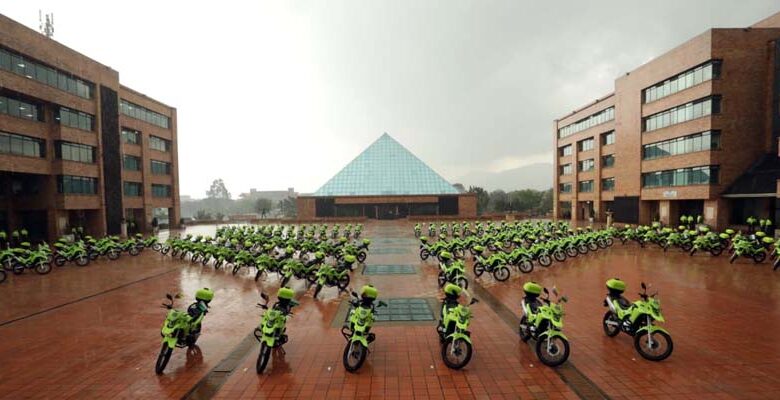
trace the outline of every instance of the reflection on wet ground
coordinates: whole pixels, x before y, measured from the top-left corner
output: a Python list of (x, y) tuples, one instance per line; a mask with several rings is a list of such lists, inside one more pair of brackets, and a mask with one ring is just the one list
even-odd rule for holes
[[(482, 287), (472, 291), (490, 298), (473, 306), (474, 359), (463, 371), (451, 371), (441, 363), (437, 337), (431, 324), (377, 324), (377, 339), (365, 365), (356, 375), (345, 372), (340, 362), (345, 342), (336, 320), (343, 301), (335, 289), (324, 289), (316, 301), (303, 281), (291, 282), (302, 301), (288, 325), (290, 340), (283, 352), (274, 353), (267, 373), (259, 376), (253, 371), (259, 346), (252, 342), (245, 351), (241, 344), (259, 321), (260, 311), (255, 305), (261, 291), (275, 292), (279, 283), (274, 275), (258, 283), (246, 272), (233, 277), (229, 272), (197, 267), (148, 251), (134, 258), (125, 255), (117, 262), (102, 261), (83, 268), (65, 266), (44, 277), (31, 274), (10, 277), (0, 288), (4, 306), (0, 311), (0, 364), (6, 372), (0, 380), (0, 398), (181, 398), (208, 376), (215, 376), (218, 365), (240, 348), (242, 352), (214, 388), (219, 398), (574, 398), (590, 396), (564, 375), (541, 365), (529, 347), (518, 340), (514, 327), (507, 324), (506, 309), (518, 315), (522, 283), (529, 280), (556, 287), (568, 296), (564, 330), (572, 344), (571, 366), (601, 393), (614, 399), (655, 398), (739, 398), (780, 399), (780, 354), (773, 334), (780, 326), (780, 276), (767, 264), (757, 266), (742, 260), (731, 266), (726, 259), (620, 245), (519, 276), (514, 269), (508, 282), (499, 283), (485, 277), (474, 282)], [(608, 339), (601, 330), (605, 279), (617, 275), (628, 283), (627, 297), (635, 299), (641, 281), (650, 282), (659, 293), (668, 328), (675, 341), (675, 352), (666, 362), (654, 363), (639, 358), (628, 335)], [(362, 274), (359, 268), (353, 274), (353, 288), (369, 282), (378, 287), (382, 298), (438, 298), (434, 263), (420, 263), (410, 223), (367, 223), (364, 237), (373, 239), (367, 265), (414, 265), (413, 274)], [(159, 329), (166, 313), (159, 306), (166, 292), (182, 292), (185, 297), (181, 305), (185, 307), (197, 288), (207, 286), (217, 292), (196, 349), (176, 349), (164, 376), (155, 376), (153, 366), (160, 344)], [(196, 226), (187, 232), (213, 234), (214, 226)]]

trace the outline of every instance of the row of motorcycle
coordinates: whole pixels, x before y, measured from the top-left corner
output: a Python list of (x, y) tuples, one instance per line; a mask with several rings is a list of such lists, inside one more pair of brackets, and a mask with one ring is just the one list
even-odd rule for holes
[(41, 242), (33, 245), (24, 231), (16, 231), (9, 236), (4, 232), (0, 232), (0, 283), (4, 282), (7, 278), (7, 272), (12, 272), (16, 275), (21, 275), (27, 270), (31, 270), (41, 275), (50, 273), (53, 265), (61, 267), (69, 263), (82, 267), (87, 266), (91, 262), (103, 257), (113, 261), (117, 259), (124, 253), (134, 256), (139, 255), (144, 249), (151, 248), (158, 251), (162, 247), (155, 236), (143, 237), (141, 233), (124, 240), (116, 236), (108, 236), (101, 238), (94, 238), (90, 236), (80, 236), (62, 237), (52, 244)]
[(350, 272), (355, 268), (356, 264), (365, 262), (371, 243), (370, 239), (349, 240), (345, 237), (340, 237), (334, 240), (315, 235), (316, 225), (304, 226), (266, 226), (228, 226), (219, 228), (214, 237), (189, 234), (183, 237), (177, 236), (167, 239), (161, 252), (199, 265), (232, 271), (233, 276), (244, 270), (254, 275), (256, 281), (270, 274), (276, 274), (284, 287), (293, 277), (306, 281), (315, 288), (315, 298), (324, 287), (336, 287), (340, 290), (346, 289), (350, 282)]
[[(484, 227), (479, 223), (474, 224), (480, 228), (466, 227), (467, 231), (476, 233), (463, 237), (456, 234), (449, 237), (440, 233), (437, 240), (432, 242), (427, 236), (420, 236), (420, 258), (424, 261), (431, 257), (438, 259), (440, 268), (439, 284), (442, 288), (445, 282), (451, 282), (468, 289), (468, 281), (465, 277), (465, 257), (470, 254), (474, 260), (473, 271), (475, 276), (479, 277), (486, 273), (492, 275), (495, 280), (503, 282), (509, 279), (512, 267), (522, 273), (529, 273), (533, 271), (535, 264), (548, 268), (554, 261), (563, 262), (569, 259), (613, 246), (616, 229), (610, 228), (601, 230), (585, 229), (571, 229), (566, 223), (546, 222), (527, 222), (501, 223), (488, 222)], [(415, 227), (415, 235), (420, 227), (418, 223)]]
[(657, 246), (666, 251), (673, 249), (678, 249), (692, 256), (699, 252), (708, 253), (715, 257), (725, 253), (729, 254), (729, 262), (733, 263), (743, 257), (751, 260), (756, 264), (760, 264), (769, 258), (775, 271), (780, 267), (780, 239), (775, 239), (766, 233), (771, 230), (771, 220), (758, 220), (759, 224), (748, 224), (747, 232), (739, 231), (730, 228), (720, 232), (714, 232), (707, 225), (691, 223), (683, 219), (676, 228), (664, 226), (659, 222), (655, 222), (650, 225), (641, 225), (637, 226), (627, 225), (615, 231), (615, 235), (624, 244), (632, 242), (638, 243), (641, 247), (652, 246)]
[[(212, 265), (218, 269), (223, 267), (236, 274), (243, 268), (255, 274), (255, 280), (273, 272), (280, 279), (280, 287), (276, 295), (277, 301), (271, 306), (269, 296), (263, 292), (258, 306), (265, 310), (254, 335), (261, 345), (256, 365), (257, 374), (264, 372), (274, 350), (284, 351), (282, 346), (287, 343), (286, 324), (293, 314), (292, 309), (299, 304), (295, 299), (295, 292), (287, 286), (293, 277), (305, 281), (308, 287), (315, 287), (312, 297), (316, 298), (324, 287), (336, 287), (340, 293), (346, 291), (352, 295), (349, 322), (342, 331), (348, 342), (344, 352), (344, 366), (349, 371), (357, 371), (366, 359), (368, 344), (376, 338), (370, 331), (376, 306), (385, 306), (384, 302), (375, 302), (378, 292), (369, 285), (362, 288), (360, 294), (348, 289), (351, 271), (366, 259), (371, 241), (367, 239), (353, 239), (360, 236), (360, 228), (352, 233), (353, 241), (344, 236), (329, 239), (329, 235), (317, 235), (324, 229), (322, 225), (302, 225), (296, 226), (266, 225), (262, 226), (229, 226), (218, 228), (215, 237), (189, 235), (169, 238), (162, 247), (162, 252), (203, 266)], [(161, 305), (169, 311), (161, 331), (163, 343), (154, 370), (159, 374), (163, 373), (174, 349), (195, 346), (201, 331), (201, 323), (213, 296), (212, 289), (204, 288), (196, 292), (196, 301), (184, 311), (175, 309), (174, 302), (180, 295), (166, 294), (167, 301)]]

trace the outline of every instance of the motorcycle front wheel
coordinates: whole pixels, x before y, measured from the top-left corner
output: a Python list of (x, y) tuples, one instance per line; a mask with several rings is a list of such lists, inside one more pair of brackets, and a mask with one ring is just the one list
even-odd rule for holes
[(525, 273), (529, 273), (532, 272), (534, 267), (532, 262), (528, 260), (524, 260), (519, 263), (518, 268), (521, 272)]
[(544, 267), (549, 267), (552, 263), (552, 261), (549, 255), (543, 254), (538, 259), (539, 264), (543, 266)]
[(566, 255), (563, 251), (559, 250), (555, 250), (557, 251), (553, 252), (553, 257), (556, 261), (561, 262), (565, 261), (566, 257)]
[[(671, 336), (665, 332), (661, 331), (656, 331), (649, 335), (647, 331), (642, 331), (634, 336), (634, 342), (635, 348), (640, 355), (644, 358), (651, 361), (661, 361), (669, 357), (673, 350), (673, 344)], [(650, 342), (652, 339), (652, 345)]]
[(441, 346), (441, 354), (443, 361), (448, 368), (457, 370), (466, 366), (469, 362), (472, 356), (472, 345), (468, 342), (462, 339), (457, 339), (447, 338)]
[(723, 247), (719, 245), (716, 245), (710, 249), (710, 252), (712, 256), (718, 256), (722, 253), (723, 249)]
[(155, 365), (155, 371), (158, 375), (162, 374), (169, 361), (172, 354), (173, 349), (169, 347), (166, 343), (163, 343)]
[(52, 271), (51, 270), (52, 267), (50, 263), (45, 262), (41, 262), (36, 265), (35, 270), (38, 274), (43, 275), (47, 274)]
[(485, 269), (482, 263), (478, 262), (474, 264), (473, 269), (474, 273), (476, 277), (480, 277), (485, 271)]
[(107, 254), (108, 259), (113, 260), (115, 260), (119, 258), (119, 252), (115, 250), (109, 250)]
[(76, 259), (76, 264), (81, 267), (86, 266), (90, 263), (90, 261), (89, 257), (85, 256), (81, 256)]
[(367, 349), (361, 342), (357, 341), (355, 342), (349, 341), (345, 347), (343, 355), (343, 365), (347, 371), (353, 373), (360, 369), (365, 361), (367, 354)]
[(764, 252), (760, 252), (755, 254), (754, 254), (752, 258), (755, 264), (759, 264), (763, 262), (766, 258), (766, 253)]
[(503, 266), (496, 268), (493, 272), (494, 279), (501, 282), (505, 281), (509, 278), (510, 274), (510, 273), (509, 269), (504, 266)]
[(570, 353), (570, 349), (568, 341), (558, 336), (551, 338), (547, 337), (538, 340), (535, 347), (536, 349), (536, 355), (543, 364), (549, 367), (556, 367), (565, 362), (568, 358)]
[(260, 375), (264, 371), (270, 359), (271, 353), (271, 347), (268, 347), (264, 341), (261, 346), (258, 358), (256, 365), (256, 372)]

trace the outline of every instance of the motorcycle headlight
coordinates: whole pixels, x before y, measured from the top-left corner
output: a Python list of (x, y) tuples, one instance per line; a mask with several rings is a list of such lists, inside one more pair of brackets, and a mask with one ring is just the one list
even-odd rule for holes
[(265, 325), (267, 329), (268, 328), (273, 328), (274, 324), (274, 321), (270, 320), (268, 320)]

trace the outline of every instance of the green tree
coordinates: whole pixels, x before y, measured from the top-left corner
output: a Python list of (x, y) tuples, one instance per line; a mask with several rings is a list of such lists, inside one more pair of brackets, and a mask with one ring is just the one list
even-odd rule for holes
[(469, 193), (475, 193), (477, 198), (477, 210), (478, 214), (482, 214), (484, 212), (488, 209), (490, 198), (489, 194), (483, 188), (474, 186), (470, 186), (468, 190)]
[(266, 214), (271, 211), (273, 206), (273, 202), (269, 199), (265, 198), (258, 198), (254, 204), (254, 211), (262, 215), (264, 218)]
[(279, 206), (284, 216), (289, 218), (293, 218), (297, 216), (297, 204), (296, 199), (292, 197), (287, 198), (279, 202)]
[(513, 191), (508, 194), (509, 198), (510, 206), (511, 211), (527, 212), (538, 208), (542, 197), (542, 192), (531, 189), (526, 189), (520, 190)]
[(553, 205), (553, 190), (552, 188), (543, 192), (539, 204), (538, 209), (541, 214), (546, 214), (552, 211)]
[(208, 220), (212, 219), (212, 218), (211, 214), (210, 214), (204, 210), (200, 209), (202, 210), (198, 210), (193, 217), (197, 220)]
[(499, 189), (491, 192), (490, 191), (489, 210), (493, 212), (504, 212), (508, 210), (510, 202), (508, 194), (504, 191)]
[(211, 199), (231, 199), (231, 195), (225, 186), (224, 182), (221, 178), (213, 181), (209, 189), (206, 193), (207, 197)]

